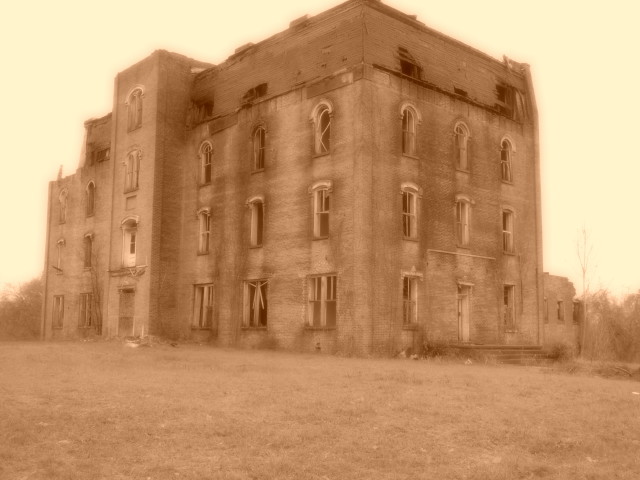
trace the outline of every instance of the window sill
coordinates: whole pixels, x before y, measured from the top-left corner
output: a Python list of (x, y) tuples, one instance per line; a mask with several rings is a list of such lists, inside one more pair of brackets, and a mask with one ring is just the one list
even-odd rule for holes
[(512, 256), (516, 256), (516, 252), (514, 251), (503, 251), (503, 255)]
[(86, 218), (91, 218), (96, 214), (92, 213), (88, 213), (90, 214), (86, 214)]
[(211, 185), (213, 183), (210, 181), (208, 182), (199, 182), (198, 184), (198, 188), (206, 187)]
[(454, 169), (458, 172), (464, 173), (466, 174), (470, 174), (470, 170), (469, 169), (465, 169), (458, 167), (457, 167)]
[(126, 194), (132, 193), (137, 191), (139, 187), (134, 187), (136, 188), (131, 188), (125, 189), (123, 193)]
[(248, 331), (267, 331), (267, 326), (243, 326), (242, 325), (241, 330)]
[(263, 248), (263, 245), (261, 244), (259, 245), (251, 245), (250, 244), (249, 249), (259, 249)]
[(209, 254), (209, 251), (198, 251), (197, 254), (197, 256), (205, 256)]
[(329, 236), (327, 235), (325, 236), (314, 236), (312, 239), (312, 241), (327, 240), (329, 239)]
[(471, 249), (469, 245), (467, 244), (464, 245), (458, 244), (456, 246), (457, 249), (467, 250), (468, 252)]
[(408, 154), (403, 152), (401, 155), (403, 157), (409, 158), (417, 160), (421, 159), (418, 156), (414, 154)]
[(513, 185), (514, 183), (511, 179), (511, 181), (509, 180), (501, 179), (501, 182), (504, 184), (509, 185)]
[(264, 172), (265, 169), (263, 168), (259, 169), (256, 169), (251, 171), (251, 175), (260, 173)]
[(335, 331), (337, 327), (333, 326), (315, 326), (305, 325), (305, 330), (312, 331)]
[(323, 152), (321, 153), (315, 152), (312, 154), (312, 158), (317, 158), (321, 157), (330, 156), (330, 152), (328, 150), (327, 152)]
[(409, 237), (403, 236), (403, 240), (411, 242), (418, 242), (418, 238), (416, 237)]

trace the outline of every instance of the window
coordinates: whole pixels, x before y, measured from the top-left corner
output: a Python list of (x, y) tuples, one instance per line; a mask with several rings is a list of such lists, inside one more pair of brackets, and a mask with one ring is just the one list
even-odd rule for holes
[(60, 329), (63, 327), (64, 313), (64, 295), (56, 295), (53, 297), (52, 320), (52, 327), (55, 329)]
[(455, 224), (456, 226), (456, 239), (458, 246), (468, 246), (470, 238), (470, 203), (468, 199), (464, 198), (459, 198), (456, 202)]
[(469, 170), (468, 157), (468, 142), (470, 137), (468, 127), (463, 123), (458, 123), (455, 127), (454, 133), (456, 157), (456, 168), (460, 170), (467, 171)]
[(266, 135), (266, 131), (264, 127), (260, 126), (255, 129), (252, 139), (253, 143), (253, 154), (252, 171), (260, 171), (264, 169), (265, 159)]
[(128, 154), (127, 159), (125, 165), (126, 168), (125, 173), (125, 192), (132, 191), (138, 189), (139, 183), (139, 176), (140, 160), (141, 154), (139, 149)]
[(562, 301), (557, 301), (557, 321), (560, 323), (564, 323), (564, 302)]
[(137, 229), (138, 223), (136, 218), (128, 218), (123, 222), (121, 227), (123, 231), (123, 240), (122, 263), (123, 267), (132, 267), (136, 266), (137, 236)]
[(404, 237), (413, 239), (417, 237), (417, 227), (416, 204), (416, 193), (405, 188), (402, 192), (403, 235)]
[(200, 151), (200, 184), (202, 185), (211, 183), (212, 177), (212, 168), (213, 150), (212, 146), (208, 141), (202, 144)]
[(412, 325), (417, 323), (417, 293), (418, 277), (405, 276), (402, 278), (403, 282), (403, 325)]
[(421, 68), (415, 59), (408, 51), (405, 47), (398, 47), (398, 53), (400, 61), (400, 69), (403, 74), (408, 76), (419, 80), (421, 75)]
[(501, 175), (502, 181), (507, 182), (512, 182), (512, 161), (513, 151), (512, 145), (510, 141), (505, 138), (501, 143)]
[(78, 324), (78, 328), (89, 328), (94, 326), (93, 303), (93, 293), (80, 293), (80, 314)]
[(314, 191), (314, 238), (324, 238), (329, 236), (329, 209), (330, 203), (329, 188), (320, 188)]
[(516, 331), (515, 318), (515, 285), (504, 285), (503, 290), (503, 301), (504, 323), (505, 331), (510, 332)]
[(513, 211), (507, 210), (502, 210), (502, 229), (503, 251), (507, 253), (514, 253), (514, 215)]
[(213, 284), (208, 284), (204, 285), (195, 285), (194, 312), (192, 326), (193, 328), (210, 329), (213, 323)]
[(61, 263), (62, 257), (62, 249), (65, 245), (65, 240), (63, 239), (59, 239), (56, 244), (56, 248), (57, 254), (56, 264), (54, 267), (59, 275), (62, 273)]
[(95, 154), (95, 158), (97, 162), (101, 162), (109, 160), (110, 154), (110, 148), (105, 148), (103, 149), (97, 150)]
[(93, 182), (89, 182), (86, 189), (86, 216), (91, 216), (94, 214), (95, 206), (95, 185)]
[(544, 324), (549, 323), (549, 318), (548, 301), (547, 297), (544, 297), (543, 306), (543, 310)]
[(332, 108), (326, 101), (319, 104), (315, 109), (311, 119), (314, 125), (314, 153), (317, 155), (322, 155), (330, 152), (331, 132), (331, 126)]
[(132, 131), (142, 126), (142, 104), (143, 90), (140, 88), (135, 88), (129, 95), (126, 103), (128, 106), (128, 131)]
[(66, 222), (67, 210), (67, 201), (68, 193), (66, 189), (65, 189), (60, 192), (59, 197), (59, 223), (64, 223)]
[(198, 214), (199, 230), (198, 253), (201, 254), (205, 254), (209, 252), (210, 229), (211, 217), (209, 209), (202, 209)]
[(93, 238), (91, 234), (87, 234), (89, 235), (85, 235), (83, 243), (84, 243), (84, 268), (91, 268), (92, 264), (92, 250)]
[(402, 112), (402, 151), (403, 155), (416, 156), (416, 113), (411, 107), (405, 107)]
[(337, 310), (336, 306), (337, 288), (337, 278), (334, 274), (327, 276), (316, 276), (309, 278), (309, 326), (320, 328), (325, 327), (332, 328), (336, 326), (336, 322)]
[(267, 328), (267, 292), (268, 282), (264, 279), (245, 282), (245, 307), (244, 326), (251, 328)]
[(249, 202), (251, 213), (250, 246), (257, 247), (262, 246), (263, 240), (263, 228), (264, 206), (262, 198), (257, 198), (250, 201)]

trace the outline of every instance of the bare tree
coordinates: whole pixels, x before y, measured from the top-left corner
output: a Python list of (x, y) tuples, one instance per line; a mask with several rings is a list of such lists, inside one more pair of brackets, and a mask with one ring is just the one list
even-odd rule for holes
[(586, 227), (583, 223), (582, 229), (578, 231), (578, 237), (576, 241), (576, 250), (581, 269), (582, 277), (582, 288), (583, 320), (580, 343), (580, 353), (584, 356), (585, 345), (589, 328), (589, 320), (588, 309), (590, 282), (590, 277), (592, 266), (592, 255), (593, 247)]

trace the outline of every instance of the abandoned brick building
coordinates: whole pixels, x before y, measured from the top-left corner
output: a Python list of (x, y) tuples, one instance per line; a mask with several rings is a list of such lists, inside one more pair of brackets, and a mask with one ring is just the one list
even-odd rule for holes
[(538, 130), (535, 100), (528, 66), (506, 59), (499, 61), (425, 26), (419, 20), (374, 0), (350, 0), (319, 15), (294, 20), (288, 29), (259, 43), (242, 46), (218, 66), (160, 50), (115, 76), (113, 112), (86, 122), (84, 153), (75, 174), (50, 182), (43, 337), (156, 335), (244, 346), (275, 344), (289, 349), (361, 352), (391, 352), (423, 343), (427, 338), (477, 344), (543, 344), (545, 331), (541, 230)]

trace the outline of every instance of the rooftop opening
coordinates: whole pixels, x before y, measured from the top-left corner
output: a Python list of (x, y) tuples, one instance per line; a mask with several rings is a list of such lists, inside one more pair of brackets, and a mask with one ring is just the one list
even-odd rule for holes
[(407, 76), (420, 80), (422, 68), (418, 64), (418, 63), (405, 47), (398, 47), (398, 52), (400, 63), (400, 69), (401, 73)]

